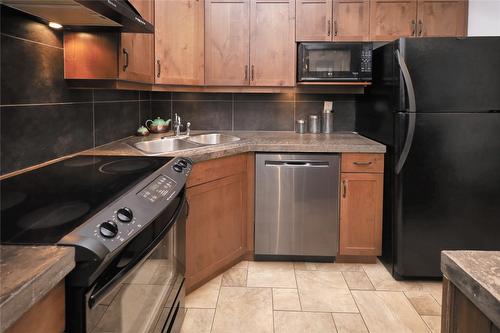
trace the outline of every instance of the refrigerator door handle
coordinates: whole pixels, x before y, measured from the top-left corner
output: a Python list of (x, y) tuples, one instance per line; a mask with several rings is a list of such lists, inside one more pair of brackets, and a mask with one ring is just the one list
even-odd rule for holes
[(411, 77), (407, 66), (403, 58), (398, 50), (396, 50), (395, 55), (397, 59), (403, 76), (403, 80), (405, 84), (408, 95), (409, 106), (407, 110), (409, 112), (409, 116), (408, 129), (406, 135), (405, 142), (400, 156), (396, 164), (395, 169), (395, 173), (398, 174), (400, 173), (405, 163), (409, 153), (412, 143), (414, 135), (416, 122), (416, 104), (415, 93)]

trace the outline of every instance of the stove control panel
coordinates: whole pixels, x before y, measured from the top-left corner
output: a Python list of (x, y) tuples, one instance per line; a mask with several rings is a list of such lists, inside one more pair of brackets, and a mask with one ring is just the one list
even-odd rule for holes
[(154, 204), (157, 200), (165, 198), (170, 199), (173, 194), (175, 193), (175, 189), (177, 184), (173, 179), (164, 175), (160, 175), (152, 182), (148, 186), (138, 193), (139, 196), (148, 201)]

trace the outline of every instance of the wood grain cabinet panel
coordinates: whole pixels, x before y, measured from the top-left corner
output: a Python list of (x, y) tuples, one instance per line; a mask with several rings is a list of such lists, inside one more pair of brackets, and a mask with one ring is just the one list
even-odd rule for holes
[(315, 41), (332, 41), (332, 8), (333, 4), (332, 0), (296, 0), (296, 41), (300, 42)]
[(369, 28), (369, 4), (368, 0), (333, 0), (333, 41), (367, 41), (370, 39)]
[(341, 173), (340, 228), (340, 237), (339, 254), (343, 256), (376, 256), (381, 255), (382, 223), (383, 174), (371, 173)]
[(159, 84), (186, 85), (204, 85), (204, 1), (198, 0), (170, 0), (168, 1), (155, 1), (155, 60), (154, 64), (155, 68), (155, 83)]
[(251, 0), (250, 21), (251, 30), (250, 37), (250, 85), (255, 86), (294, 86), (295, 84), (296, 51), (295, 40), (295, 0)]
[(433, 0), (422, 0), (418, 2), (418, 9), (417, 36), (426, 37), (441, 37), (466, 36), (467, 24), (467, 2), (462, 0), (460, 1)]
[(374, 41), (389, 41), (401, 37), (408, 37), (416, 35), (416, 26), (417, 0), (372, 0), (370, 3), (370, 39)]
[(205, 11), (205, 85), (234, 86), (249, 85), (249, 0), (206, 0)]

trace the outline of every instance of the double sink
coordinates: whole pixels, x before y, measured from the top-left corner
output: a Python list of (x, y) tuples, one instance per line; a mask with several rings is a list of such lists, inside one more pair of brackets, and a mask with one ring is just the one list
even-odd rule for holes
[(159, 139), (147, 141), (142, 141), (129, 144), (135, 148), (146, 154), (151, 155), (173, 152), (213, 145), (223, 144), (235, 142), (240, 140), (240, 138), (235, 136), (218, 133), (210, 133), (206, 134), (201, 134), (192, 136), (170, 137), (163, 137)]

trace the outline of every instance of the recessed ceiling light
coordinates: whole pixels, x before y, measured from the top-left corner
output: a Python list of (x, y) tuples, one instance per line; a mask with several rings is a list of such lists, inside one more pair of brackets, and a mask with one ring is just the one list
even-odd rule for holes
[(62, 27), (62, 25), (58, 23), (54, 22), (49, 22), (48, 25), (52, 28), (57, 29), (61, 29)]

